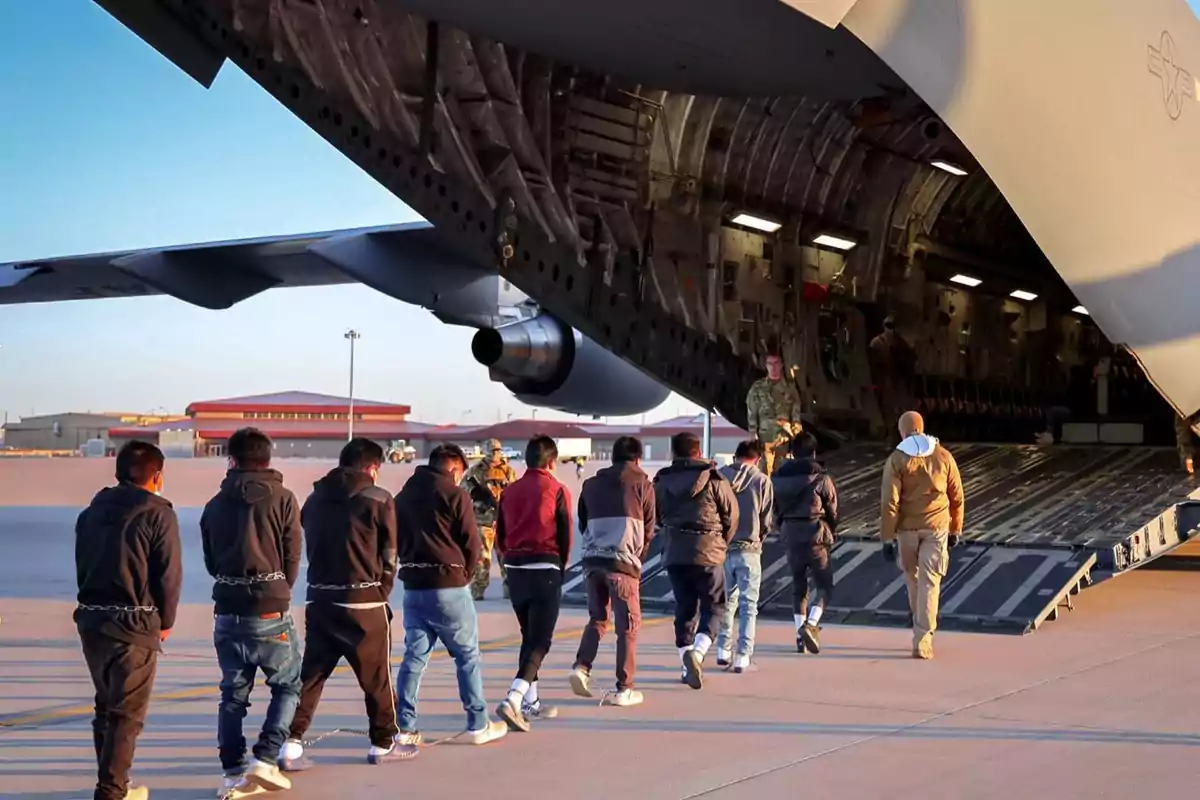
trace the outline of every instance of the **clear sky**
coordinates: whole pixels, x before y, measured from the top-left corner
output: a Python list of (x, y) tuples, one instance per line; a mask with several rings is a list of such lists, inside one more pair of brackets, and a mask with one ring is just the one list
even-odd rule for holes
[[(89, 0), (40, 0), (3, 3), (0, 50), (0, 261), (393, 223), (420, 217), (307, 128), (235, 67), (227, 64), (211, 90), (203, 89)], [(411, 404), (416, 418), (439, 422), (494, 421), (501, 415), (530, 413), (470, 358), (471, 329), (447, 327), (425, 312), (359, 286), (271, 291), (222, 312), (205, 311), (167, 297), (0, 307), (0, 417), (71, 410), (181, 410), (191, 400), (293, 389), (346, 394), (349, 355), (342, 333), (351, 326), (363, 332), (357, 349), (356, 396)], [(699, 410), (674, 396), (649, 419)], [(539, 418), (565, 416), (539, 410)]]

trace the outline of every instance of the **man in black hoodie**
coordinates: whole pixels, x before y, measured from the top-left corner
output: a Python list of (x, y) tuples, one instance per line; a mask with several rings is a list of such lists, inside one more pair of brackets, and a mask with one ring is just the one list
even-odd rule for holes
[(387, 603), (396, 578), (396, 523), (393, 496), (375, 484), (385, 456), (380, 444), (358, 437), (342, 448), (338, 466), (316, 483), (301, 512), (308, 560), (305, 646), (301, 674), (301, 698), (280, 763), (286, 771), (306, 769), (301, 740), (309, 728), (325, 684), (343, 657), (349, 662), (365, 695), (371, 745), (368, 755), (369, 764), (381, 764), (416, 756), (416, 748), (395, 743), (398, 730), (390, 668), (392, 610)]
[(634, 688), (637, 637), (641, 624), (640, 581), (644, 562), (654, 535), (657, 511), (653, 486), (641, 466), (643, 443), (634, 437), (620, 437), (614, 442), (611, 465), (583, 483), (578, 506), (578, 517), (582, 540), (582, 559), (590, 622), (582, 634), (570, 680), (575, 695), (592, 698), (591, 671), (611, 615), (616, 627), (616, 691), (604, 698), (613, 705), (625, 707), (639, 705), (644, 699), (643, 694)]
[[(217, 495), (205, 506), (200, 522), (205, 566), (214, 579), (215, 627), (214, 642), (222, 674), (218, 724), (219, 753), (225, 776), (225, 789), (286, 790), (292, 785), (276, 764), (299, 701), (301, 660), (290, 608), (291, 590), (298, 576), (302, 543), (298, 503), (292, 492), (284, 487), (280, 473), (270, 468), (273, 445), (267, 434), (251, 427), (236, 431), (228, 440), (229, 469)], [(251, 760), (247, 763), (243, 726), (257, 670), (262, 670), (271, 693), (271, 701)]]
[[(833, 546), (839, 520), (837, 492), (832, 479), (815, 459), (817, 441), (811, 433), (803, 433), (790, 443), (791, 457), (772, 477), (774, 493), (776, 522), (787, 545), (788, 561), (793, 580), (794, 618), (797, 631), (797, 652), (820, 653), (818, 626), (824, 609), (832, 598), (834, 586), (833, 571), (829, 561), (829, 550)], [(810, 572), (821, 593), (819, 603), (808, 604), (809, 578)]]
[(659, 526), (666, 537), (664, 560), (675, 598), (675, 636), (683, 667), (681, 680), (695, 690), (702, 688), (702, 663), (717, 634), (727, 600), (723, 568), (728, 544), (736, 534), (739, 518), (737, 499), (730, 483), (711, 462), (701, 458), (700, 442), (693, 433), (680, 433), (671, 438), (673, 462), (657, 473), (654, 482)]
[(142, 730), (152, 691), (158, 654), (173, 628), (180, 595), (182, 568), (177, 516), (169, 502), (159, 496), (163, 485), (164, 456), (156, 446), (136, 440), (124, 446), (116, 458), (116, 486), (101, 490), (77, 519), (75, 551), (78, 595), (74, 617), (95, 691), (93, 738), (99, 775), (93, 798), (97, 800), (142, 800), (148, 796), (147, 788), (127, 785), (137, 738)]
[(466, 742), (481, 746), (507, 735), (508, 725), (488, 718), (483, 691), (476, 608), (468, 586), (484, 549), (470, 495), (459, 485), (467, 469), (467, 456), (456, 445), (440, 445), (431, 452), (428, 465), (417, 468), (396, 497), (399, 574), (404, 586), (405, 654), (397, 677), (400, 745), (420, 745), (421, 737), (417, 723), (417, 694), (433, 647), (440, 639), (455, 662), (459, 693), (467, 718)]

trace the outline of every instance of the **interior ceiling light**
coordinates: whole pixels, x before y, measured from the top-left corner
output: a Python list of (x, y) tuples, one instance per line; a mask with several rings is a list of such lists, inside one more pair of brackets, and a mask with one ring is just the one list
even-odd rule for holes
[(844, 251), (848, 251), (852, 249), (857, 245), (857, 241), (841, 236), (826, 233), (822, 233), (813, 238), (812, 243), (816, 245)]
[(1016, 290), (1011, 292), (1010, 297), (1018, 300), (1027, 301), (1032, 301), (1038, 298), (1038, 294), (1022, 290)]
[(773, 233), (777, 231), (782, 227), (782, 223), (745, 212), (741, 212), (732, 219), (732, 223), (768, 233)]
[(1078, 305), (1072, 309), (1072, 312), (1084, 315), (1090, 315), (1087, 309), (1082, 305)]
[(956, 176), (965, 176), (969, 173), (965, 169), (951, 162), (941, 159), (937, 159), (930, 162), (931, 166)]
[(956, 274), (950, 278), (951, 282), (973, 288), (981, 285), (982, 281), (979, 279), (972, 276), (961, 274)]

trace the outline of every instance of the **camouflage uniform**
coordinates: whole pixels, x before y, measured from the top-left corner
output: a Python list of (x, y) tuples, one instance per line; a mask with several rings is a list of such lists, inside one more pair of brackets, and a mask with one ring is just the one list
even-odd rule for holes
[(1183, 467), (1190, 475), (1194, 470), (1195, 458), (1198, 450), (1197, 443), (1197, 429), (1200, 425), (1200, 411), (1188, 418), (1177, 415), (1175, 417), (1175, 426), (1177, 449)]
[[(472, 595), (477, 600), (483, 599), (484, 593), (490, 582), (490, 573), (499, 500), (504, 489), (518, 478), (516, 472), (500, 454), (502, 448), (499, 440), (490, 440), (483, 449), (490, 454), (472, 466), (464, 476), (463, 484), (472, 497), (476, 518), (483, 544), (483, 553), (471, 582)], [(505, 571), (502, 565), (502, 579), (506, 578)], [(505, 581), (505, 596), (507, 596), (507, 585)]]
[(771, 474), (782, 460), (775, 457), (775, 448), (784, 444), (801, 431), (801, 403), (799, 393), (793, 382), (785, 377), (773, 382), (770, 378), (762, 378), (752, 385), (747, 396), (748, 425), (750, 433), (763, 444), (766, 473)]

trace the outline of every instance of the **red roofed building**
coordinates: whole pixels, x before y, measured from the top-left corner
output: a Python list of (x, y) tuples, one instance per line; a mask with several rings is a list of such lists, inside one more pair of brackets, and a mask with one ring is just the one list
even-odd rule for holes
[[(141, 427), (112, 428), (108, 433), (116, 447), (132, 439), (153, 440), (170, 455), (222, 456), (228, 438), (239, 428), (255, 427), (267, 433), (275, 442), (276, 457), (336, 457), (347, 440), (350, 406), (347, 398), (295, 391), (281, 393), (195, 402), (187, 406), (185, 419)], [(433, 426), (408, 421), (409, 406), (356, 399), (354, 403), (354, 434), (372, 439), (387, 447), (392, 441), (404, 439), (423, 453), (423, 433)]]

